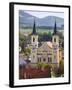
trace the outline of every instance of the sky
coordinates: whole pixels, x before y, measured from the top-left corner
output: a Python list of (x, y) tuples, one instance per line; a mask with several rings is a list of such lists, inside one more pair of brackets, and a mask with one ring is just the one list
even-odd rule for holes
[(30, 14), (39, 18), (43, 18), (47, 16), (55, 16), (59, 17), (64, 18), (64, 13), (62, 12), (47, 12), (35, 11), (23, 11)]

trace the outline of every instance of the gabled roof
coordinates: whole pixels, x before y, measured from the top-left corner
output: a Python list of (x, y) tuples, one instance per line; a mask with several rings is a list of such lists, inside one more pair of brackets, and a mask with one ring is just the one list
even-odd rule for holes
[(48, 43), (47, 41), (47, 45), (51, 48), (53, 47), (52, 44), (53, 43), (49, 41)]
[(38, 50), (39, 51), (45, 51), (43, 50), (48, 51), (50, 47), (51, 50), (52, 48), (52, 42), (45, 42), (42, 44), (43, 45), (39, 47)]

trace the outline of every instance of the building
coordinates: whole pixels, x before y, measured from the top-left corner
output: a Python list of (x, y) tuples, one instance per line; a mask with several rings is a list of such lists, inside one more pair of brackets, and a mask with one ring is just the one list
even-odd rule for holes
[(37, 50), (37, 62), (41, 63), (39, 62), (43, 63), (46, 63), (51, 64), (52, 62), (52, 51), (53, 47), (52, 46), (52, 42), (44, 42), (41, 47), (40, 46)]
[(49, 68), (45, 68), (44, 70), (32, 68), (28, 68), (24, 69), (25, 68), (21, 69), (20, 67), (19, 78), (20, 79), (26, 79), (39, 78), (50, 78), (51, 76), (51, 70)]
[(35, 21), (34, 20), (33, 31), (31, 37), (31, 47), (32, 45), (31, 50), (31, 63), (33, 64), (37, 63), (37, 55), (38, 43), (38, 35), (36, 33)]
[(58, 34), (57, 31), (56, 21), (55, 20), (54, 31), (52, 37), (52, 41), (43, 42), (43, 43), (39, 48), (38, 45), (38, 35), (36, 33), (36, 29), (35, 22), (34, 20), (33, 31), (31, 35), (31, 39), (30, 42), (31, 42), (29, 46), (30, 48), (31, 46), (31, 64), (34, 64), (32, 65), (39, 63), (53, 64), (55, 64), (59, 65), (59, 63), (62, 57), (62, 51), (59, 46), (59, 41), (60, 39)]
[[(53, 69), (54, 71), (54, 67), (49, 66), (51, 65), (55, 65), (55, 69), (57, 68), (56, 66), (59, 66), (59, 62), (62, 60), (64, 60), (64, 47), (63, 48), (62, 45), (61, 41), (64, 42), (61, 40), (58, 34), (57, 30), (56, 21), (54, 27), (54, 31), (52, 35), (52, 39), (51, 41), (47, 41), (43, 42), (42, 40), (40, 47), (39, 45), (38, 36), (36, 32), (36, 27), (35, 22), (34, 20), (33, 30), (31, 36), (30, 34), (28, 38), (27, 36), (27, 43), (25, 48), (30, 48), (31, 50), (31, 54), (30, 52), (29, 56), (24, 55), (26, 56), (21, 55), (23, 56), (20, 55), (19, 58), (20, 59), (19, 64), (19, 79), (24, 79), (39, 78), (45, 78), (56, 77), (52, 74), (54, 74)], [(63, 46), (64, 46), (64, 44), (63, 42)], [(42, 65), (44, 66), (39, 66)]]
[(57, 31), (56, 23), (55, 21), (54, 32), (52, 38), (53, 49), (52, 56), (52, 63), (57, 64), (59, 64), (60, 59), (59, 56), (59, 37)]

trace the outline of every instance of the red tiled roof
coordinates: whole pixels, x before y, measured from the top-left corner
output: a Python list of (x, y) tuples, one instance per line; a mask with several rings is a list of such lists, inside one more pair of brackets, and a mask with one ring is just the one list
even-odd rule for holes
[[(20, 72), (20, 74), (24, 74), (23, 75), (23, 78), (35, 78), (48, 77), (50, 76), (50, 70), (46, 69), (45, 69), (42, 71), (41, 69), (37, 69), (27, 68), (29, 69), (25, 69)], [(24, 76), (25, 74), (27, 76), (25, 77)]]

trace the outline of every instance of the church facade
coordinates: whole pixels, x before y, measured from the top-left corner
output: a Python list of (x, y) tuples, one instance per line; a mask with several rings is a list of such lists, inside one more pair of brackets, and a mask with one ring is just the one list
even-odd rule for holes
[(31, 51), (31, 64), (43, 63), (50, 64), (59, 64), (60, 61), (62, 57), (59, 45), (59, 35), (57, 34), (57, 30), (56, 21), (54, 27), (54, 31), (52, 35), (52, 41), (47, 41), (43, 42), (43, 43), (39, 48), (38, 43), (39, 43), (38, 40), (38, 35), (36, 33), (36, 29), (35, 22), (34, 20), (33, 31), (31, 35), (31, 45), (30, 43)]

